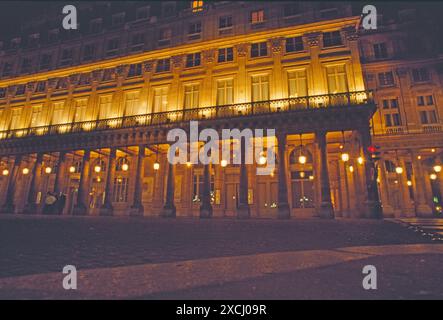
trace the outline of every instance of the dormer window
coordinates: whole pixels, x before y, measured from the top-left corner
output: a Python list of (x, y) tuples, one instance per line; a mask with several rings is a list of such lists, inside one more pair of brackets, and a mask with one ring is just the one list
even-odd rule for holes
[(201, 30), (202, 32), (201, 22), (194, 22), (196, 23), (192, 23), (189, 25), (188, 38), (190, 40), (200, 39), (201, 37)]
[(121, 13), (119, 13), (112, 15), (112, 21), (111, 19), (112, 26), (116, 26), (121, 25), (124, 23), (125, 17), (125, 13), (123, 12)]
[(256, 24), (263, 23), (265, 18), (264, 15), (264, 10), (263, 9), (261, 10), (252, 11), (251, 14), (251, 24)]
[(117, 54), (118, 53), (119, 45), (119, 38), (114, 38), (109, 40), (108, 41), (106, 55), (108, 56), (112, 56)]
[(46, 82), (44, 81), (40, 81), (39, 83), (38, 81), (35, 91), (37, 93), (44, 92), (46, 88)]
[(138, 33), (133, 35), (131, 43), (131, 51), (138, 51), (142, 49), (144, 45), (144, 34), (142, 33)]
[(170, 44), (172, 36), (172, 32), (171, 28), (164, 28), (160, 30), (159, 37), (159, 45), (165, 45)]
[(44, 70), (49, 69), (51, 62), (51, 55), (49, 53), (45, 53), (41, 55), (40, 62), (40, 70)]
[(12, 73), (12, 66), (13, 66), (11, 62), (5, 62), (3, 65), (2, 76), (10, 76)]
[(143, 7), (137, 8), (136, 13), (136, 20), (144, 20), (148, 18), (149, 14), (149, 8), (150, 7), (147, 6)]
[(198, 1), (192, 1), (192, 12), (199, 12), (203, 10), (203, 1), (199, 0), (201, 1), (196, 0)]
[(128, 77), (133, 77), (140, 76), (142, 73), (142, 64), (140, 63), (136, 64), (134, 64), (130, 65), (128, 73)]
[(73, 49), (71, 48), (67, 49), (64, 49), (62, 52), (61, 62), (60, 60), (60, 62), (62, 66), (68, 65), (72, 63), (73, 57)]
[(27, 73), (31, 72), (32, 65), (32, 61), (31, 58), (23, 58), (21, 68), (21, 73)]

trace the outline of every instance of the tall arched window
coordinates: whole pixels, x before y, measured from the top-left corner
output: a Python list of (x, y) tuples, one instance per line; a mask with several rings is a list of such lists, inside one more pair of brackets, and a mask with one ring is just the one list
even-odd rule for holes
[[(314, 199), (315, 191), (314, 180), (313, 159), (312, 154), (305, 146), (303, 148), (299, 146), (290, 153), (289, 160), (291, 182), (292, 204), (293, 208), (313, 208), (315, 204), (315, 197)], [(299, 158), (302, 154), (306, 159), (306, 163), (299, 163)]]

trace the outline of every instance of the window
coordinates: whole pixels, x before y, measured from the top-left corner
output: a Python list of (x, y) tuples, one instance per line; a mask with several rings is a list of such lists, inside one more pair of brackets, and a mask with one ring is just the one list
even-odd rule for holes
[(72, 63), (73, 59), (73, 49), (71, 48), (67, 48), (69, 49), (63, 49), (62, 54), (61, 60), (60, 62), (61, 66), (64, 66), (69, 65)]
[(64, 119), (64, 102), (62, 101), (57, 101), (59, 102), (54, 102), (54, 109), (52, 117), (51, 124), (60, 124), (65, 122)]
[(44, 92), (46, 89), (46, 82), (44, 81), (40, 81), (39, 83), (38, 81), (35, 92), (38, 93)]
[(91, 20), (89, 24), (89, 29), (90, 33), (97, 33), (101, 32), (102, 28), (102, 19), (100, 18), (92, 20)]
[(269, 76), (267, 75), (260, 75), (256, 76), (252, 76), (252, 100), (253, 102), (260, 101), (265, 101), (269, 100)]
[(107, 52), (107, 56), (112, 56), (117, 54), (118, 52), (119, 42), (119, 38), (114, 38), (109, 40), (108, 39)]
[(185, 85), (184, 90), (184, 107), (185, 109), (198, 108), (199, 104), (199, 86), (198, 84), (194, 84), (192, 85)]
[(219, 18), (219, 29), (231, 29), (233, 25), (232, 20), (232, 16), (222, 16), (220, 17)]
[(188, 68), (192, 67), (199, 66), (201, 62), (201, 58), (200, 53), (194, 53), (192, 54), (188, 54), (186, 57), (186, 67)]
[(164, 28), (160, 30), (159, 37), (159, 45), (165, 45), (170, 43), (171, 42), (172, 34), (172, 29), (170, 28)]
[(217, 81), (217, 105), (220, 106), (233, 104), (233, 79), (224, 79), (226, 80), (221, 80)]
[(168, 111), (168, 87), (164, 87), (160, 88), (156, 88), (154, 89), (153, 108), (153, 112), (164, 112)]
[(251, 58), (266, 56), (267, 56), (267, 42), (261, 42), (259, 43), (255, 43), (251, 45)]
[(427, 69), (425, 68), (420, 68), (416, 69), (413, 69), (412, 72), (412, 77), (414, 82), (425, 82), (430, 80), (429, 74)]
[(220, 63), (224, 62), (233, 61), (233, 48), (231, 47), (227, 48), (223, 48), (218, 50), (218, 62)]
[(429, 105), (434, 105), (433, 97), (432, 95), (428, 95), (427, 97), (426, 95), (426, 104)]
[(112, 118), (117, 116), (112, 112), (112, 95), (103, 95), (99, 97), (99, 119), (107, 119)]
[(83, 55), (83, 61), (88, 61), (93, 59), (95, 54), (95, 44), (91, 43), (90, 44), (86, 44), (84, 48)]
[(194, 22), (196, 23), (192, 23), (189, 25), (188, 34), (188, 39), (191, 40), (200, 39), (201, 35), (202, 28), (201, 26), (201, 22)]
[(256, 24), (265, 22), (264, 21), (264, 10), (258, 10), (256, 11), (252, 11), (250, 16), (251, 18), (251, 24)]
[(11, 113), (10, 128), (12, 130), (20, 128), (21, 120), (20, 122), (21, 118), (22, 109), (20, 108), (14, 108)]
[(288, 72), (289, 97), (291, 98), (304, 97), (308, 95), (307, 92), (307, 83), (306, 70), (299, 70), (301, 71), (296, 71)]
[(301, 36), (296, 37), (286, 38), (286, 52), (294, 52), (301, 51), (304, 49), (303, 40)]
[(82, 85), (90, 85), (91, 81), (91, 77), (90, 73), (83, 73), (82, 75), (81, 73), (78, 84), (81, 86)]
[(125, 94), (125, 116), (130, 116), (134, 115), (141, 114), (141, 109), (139, 106), (139, 92), (130, 92)]
[(382, 100), (383, 109), (398, 109), (399, 104), (398, 103), (398, 99), (396, 98), (394, 99), (386, 99)]
[(23, 95), (25, 92), (25, 86), (23, 83), (22, 85), (18, 85), (16, 91), (16, 95)]
[(327, 67), (327, 76), (329, 93), (334, 94), (338, 93), (347, 92), (348, 91), (347, 80), (345, 65), (341, 65), (337, 66)]
[(136, 20), (143, 20), (148, 18), (149, 14), (149, 7), (145, 6), (147, 7), (143, 7), (137, 8), (136, 13)]
[(384, 115), (385, 121), (385, 125), (386, 127), (401, 126), (401, 119), (399, 113), (389, 113)]
[[(298, 146), (289, 154), (289, 165), (291, 182), (292, 208), (313, 208), (315, 205), (315, 184), (313, 166), (313, 157), (311, 152), (305, 148)], [(302, 165), (299, 164), (298, 157), (303, 154), (306, 158), (306, 163)]]
[(45, 70), (50, 68), (51, 62), (51, 58), (52, 58), (51, 54), (45, 53), (46, 54), (42, 54), (40, 58), (40, 67), (39, 65), (40, 70)]
[(79, 122), (86, 121), (87, 103), (87, 99), (80, 99), (74, 101), (74, 115), (73, 122)]
[(375, 59), (384, 59), (388, 58), (388, 55), (386, 43), (382, 42), (384, 43), (377, 43), (373, 45), (374, 55)]
[(284, 12), (283, 10), (284, 17), (292, 17), (298, 15), (296, 14), (300, 14), (300, 8), (298, 3), (293, 3), (284, 6)]
[(6, 94), (6, 88), (0, 88), (0, 98), (5, 98)]
[[(199, 172), (195, 172), (193, 176), (193, 202), (200, 202), (202, 198), (203, 194), (204, 182), (204, 178), (203, 173)], [(214, 199), (214, 185), (215, 187), (214, 180), (214, 176), (215, 177), (213, 173), (211, 173), (210, 178), (210, 187), (211, 203), (213, 203)]]
[(434, 110), (427, 110), (423, 111), (419, 111), (421, 124), (434, 124), (438, 122), (437, 117), (436, 111)]
[(121, 13), (119, 13), (112, 15), (112, 22), (111, 20), (112, 26), (116, 26), (120, 25), (124, 23), (125, 15), (125, 13), (123, 12)]
[(31, 72), (32, 65), (32, 61), (31, 58), (23, 58), (21, 68), (21, 73), (27, 73)]
[(157, 62), (156, 68), (156, 72), (165, 72), (170, 71), (170, 59), (168, 58), (166, 59), (159, 59)]
[(142, 49), (144, 45), (144, 34), (142, 33), (137, 33), (132, 36), (131, 47), (131, 51), (138, 51)]
[(30, 127), (37, 127), (42, 125), (41, 120), (42, 110), (42, 106), (40, 105), (35, 105), (37, 106), (32, 106), (31, 112)]
[(330, 47), (342, 45), (342, 41), (341, 36), (339, 31), (334, 31), (332, 32), (324, 32), (323, 35), (323, 47)]
[(136, 64), (131, 64), (129, 68), (128, 75), (128, 77), (133, 77), (140, 76), (142, 73), (142, 64), (140, 63)]
[(114, 178), (113, 199), (114, 202), (127, 202), (128, 198), (128, 181), (129, 179), (125, 177), (117, 177), (115, 178)]
[(382, 72), (384, 73), (379, 73), (378, 76), (380, 86), (390, 86), (394, 85), (394, 81), (393, 74), (392, 72)]
[(8, 76), (12, 75), (12, 68), (13, 66), (11, 62), (6, 62), (3, 64), (3, 68), (2, 75), (4, 76)]
[(192, 1), (192, 12), (199, 12), (203, 10), (203, 1)]

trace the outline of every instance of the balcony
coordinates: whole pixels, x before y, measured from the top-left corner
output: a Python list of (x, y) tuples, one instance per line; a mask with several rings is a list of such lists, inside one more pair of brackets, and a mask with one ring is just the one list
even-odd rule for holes
[(4, 131), (0, 131), (0, 139), (20, 139), (26, 137), (35, 137), (55, 135), (63, 135), (71, 133), (80, 133), (101, 131), (117, 129), (133, 128), (147, 126), (162, 126), (166, 125), (186, 123), (190, 121), (201, 121), (225, 119), (229, 119), (241, 117), (252, 117), (262, 115), (273, 115), (278, 114), (287, 115), (303, 111), (326, 110), (337, 108), (368, 105), (373, 103), (372, 93), (365, 91), (343, 93), (300, 97), (281, 99), (219, 106), (215, 106), (146, 114), (107, 119), (95, 120), (71, 123), (67, 123), (17, 129)]

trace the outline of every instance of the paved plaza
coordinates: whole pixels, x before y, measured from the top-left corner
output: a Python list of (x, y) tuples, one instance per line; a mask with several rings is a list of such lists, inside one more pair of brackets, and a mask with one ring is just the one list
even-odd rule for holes
[[(97, 298), (112, 299), (134, 298), (139, 299), (319, 299), (427, 298), (443, 299), (442, 279), (443, 241), (438, 238), (438, 234), (425, 231), (417, 221), (411, 227), (409, 221), (379, 220), (299, 220), (173, 219), (118, 217), (83, 217), (7, 216), (0, 216), (0, 297), (8, 299), (50, 299), (54, 298), (73, 299)], [(369, 264), (377, 266), (379, 289), (370, 291), (362, 289), (362, 267)], [(74, 265), (78, 271), (78, 291), (62, 289), (62, 270), (65, 265)], [(425, 227), (427, 221), (420, 221)]]

